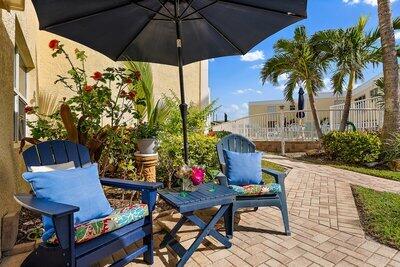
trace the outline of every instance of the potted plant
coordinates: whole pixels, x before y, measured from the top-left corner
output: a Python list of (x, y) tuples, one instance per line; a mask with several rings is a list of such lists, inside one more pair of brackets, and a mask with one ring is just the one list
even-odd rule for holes
[(196, 190), (197, 190), (198, 186), (199, 186), (204, 183), (206, 174), (206, 172), (204, 168), (200, 166), (190, 166), (184, 165), (177, 171), (176, 175), (180, 180), (181, 178), (181, 190), (184, 192), (192, 192)]
[(140, 122), (136, 127), (136, 132), (138, 149), (141, 155), (142, 154), (153, 154), (157, 153), (157, 138), (159, 130), (159, 128), (157, 124), (152, 124), (145, 122)]

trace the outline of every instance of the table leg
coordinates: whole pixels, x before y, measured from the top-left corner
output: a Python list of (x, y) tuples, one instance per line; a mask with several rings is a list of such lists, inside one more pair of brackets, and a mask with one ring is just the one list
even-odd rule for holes
[(224, 215), (224, 220), (226, 235), (229, 239), (231, 239), (233, 238), (234, 224), (234, 219), (233, 204), (230, 204), (228, 209)]
[(161, 249), (162, 248), (164, 247), (174, 239), (176, 235), (179, 230), (188, 219), (184, 216), (182, 215), (179, 221), (178, 222), (171, 231), (164, 236), (164, 238), (160, 244)]
[(179, 261), (177, 265), (179, 267), (184, 266), (184, 265), (189, 259), (204, 239), (207, 235), (209, 235), (210, 231), (214, 230), (215, 225), (218, 221), (225, 213), (229, 206), (230, 205), (222, 205), (215, 215), (212, 218), (205, 226), (201, 231), (194, 242), (184, 254)]

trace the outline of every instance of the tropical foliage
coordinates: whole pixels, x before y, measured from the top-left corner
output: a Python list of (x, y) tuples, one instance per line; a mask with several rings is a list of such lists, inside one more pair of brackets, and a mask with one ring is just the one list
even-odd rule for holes
[[(133, 122), (142, 118), (140, 111), (147, 105), (144, 98), (138, 96), (135, 89), (141, 81), (141, 75), (140, 71), (113, 67), (92, 73), (87, 73), (85, 66), (87, 59), (85, 51), (75, 49), (74, 53), (75, 59), (71, 59), (70, 55), (64, 50), (64, 45), (57, 40), (52, 40), (49, 44), (53, 58), (63, 56), (69, 64), (69, 69), (66, 74), (58, 75), (55, 84), (60, 84), (73, 93), (72, 97), (63, 99), (61, 103), (56, 103), (52, 97), (39, 95), (36, 101), (37, 106), (30, 107), (28, 106), (24, 109), (35, 118), (30, 120), (28, 124), (35, 139), (67, 139), (88, 146), (92, 158), (100, 163), (101, 172), (112, 176), (133, 177), (134, 173), (135, 131), (129, 125)], [(42, 104), (47, 101), (47, 110)]]
[(316, 48), (307, 34), (304, 26), (300, 26), (295, 29), (293, 39), (281, 39), (276, 42), (274, 46), (275, 55), (267, 61), (261, 71), (261, 78), (263, 83), (269, 81), (275, 85), (279, 84), (278, 80), (280, 76), (285, 75), (288, 77), (285, 85), (284, 96), (287, 101), (293, 101), (293, 95), (296, 87), (302, 86), (306, 89), (310, 104), (314, 121), (314, 125), (316, 129), (318, 137), (322, 138), (322, 133), (315, 105), (314, 97), (325, 85), (323, 79), (329, 63), (326, 59), (325, 54)]
[[(354, 84), (358, 81), (364, 79), (363, 71), (371, 64), (376, 67), (381, 61), (381, 50), (378, 45), (379, 35), (379, 31), (375, 30), (370, 32), (365, 31), (368, 20), (366, 16), (361, 16), (356, 25), (345, 29), (326, 30), (316, 33), (313, 37), (313, 42), (316, 44), (317, 48), (325, 53), (325, 57), (329, 59), (334, 64), (334, 72), (331, 78), (331, 83), (335, 94), (342, 94), (346, 91), (345, 105), (339, 130), (344, 131), (347, 125), (350, 109)], [(346, 81), (347, 85), (345, 86)]]
[(362, 164), (374, 162), (378, 160), (381, 154), (382, 143), (377, 135), (373, 133), (368, 133), (356, 131), (348, 132), (343, 132), (333, 131), (323, 136), (323, 146), (327, 155), (331, 158), (341, 162), (355, 164)]

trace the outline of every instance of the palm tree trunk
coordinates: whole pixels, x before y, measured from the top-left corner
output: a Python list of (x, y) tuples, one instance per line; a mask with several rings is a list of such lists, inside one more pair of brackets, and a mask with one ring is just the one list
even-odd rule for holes
[(382, 132), (382, 136), (384, 140), (388, 140), (392, 134), (400, 132), (400, 110), (399, 70), (396, 53), (395, 44), (395, 39), (391, 13), (390, 0), (378, 0), (378, 9), (379, 25), (381, 40), (381, 44), (383, 51), (383, 71), (385, 88), (384, 86), (385, 97), (384, 120)]
[(317, 133), (318, 139), (321, 139), (323, 135), (322, 132), (320, 125), (320, 124), (317, 112), (315, 105), (314, 95), (312, 93), (308, 92), (309, 101), (311, 110), (312, 112), (315, 128)]
[(353, 88), (354, 80), (355, 73), (352, 70), (350, 73), (348, 84), (345, 101), (342, 117), (341, 122), (339, 129), (339, 131), (345, 131), (347, 124), (348, 121), (351, 104)]

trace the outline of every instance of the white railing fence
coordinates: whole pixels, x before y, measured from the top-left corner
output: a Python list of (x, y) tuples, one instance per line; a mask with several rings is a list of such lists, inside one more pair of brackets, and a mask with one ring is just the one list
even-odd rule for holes
[[(294, 141), (298, 140), (305, 141), (310, 141), (318, 139), (311, 110), (304, 110), (302, 111), (295, 110), (291, 111), (284, 111), (272, 113), (259, 114), (242, 118), (213, 126), (212, 131), (227, 131), (245, 136), (252, 140), (261, 140), (282, 141), (280, 140)], [(382, 126), (383, 118), (383, 110), (377, 106), (375, 102), (370, 99), (355, 102), (350, 109), (349, 120), (355, 125), (356, 129), (364, 131), (369, 130), (377, 130)], [(323, 133), (339, 129), (341, 118), (343, 111), (343, 105), (337, 105), (325, 110), (317, 110), (318, 119)], [(300, 116), (302, 112), (305, 116)]]

